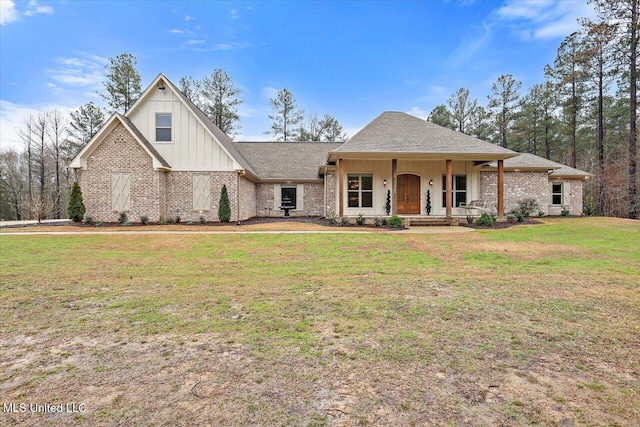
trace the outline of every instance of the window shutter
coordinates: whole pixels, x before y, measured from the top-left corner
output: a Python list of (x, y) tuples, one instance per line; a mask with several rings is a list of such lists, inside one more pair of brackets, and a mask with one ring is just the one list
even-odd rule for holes
[(567, 207), (567, 210), (571, 204), (570, 189), (570, 183), (569, 181), (565, 181), (564, 180), (562, 189), (563, 191), (562, 198), (563, 196), (562, 204)]
[(112, 175), (112, 184), (111, 188), (112, 192), (112, 210), (117, 211), (126, 211), (130, 210), (130, 174), (126, 173), (116, 173)]
[(210, 175), (193, 175), (192, 185), (193, 199), (193, 204), (192, 208), (196, 211), (205, 210), (210, 210), (210, 189), (211, 179)]
[(297, 184), (296, 193), (296, 210), (303, 210), (304, 208), (304, 184)]
[(278, 210), (280, 209), (281, 201), (281, 185), (277, 184), (274, 184), (273, 207), (274, 210)]

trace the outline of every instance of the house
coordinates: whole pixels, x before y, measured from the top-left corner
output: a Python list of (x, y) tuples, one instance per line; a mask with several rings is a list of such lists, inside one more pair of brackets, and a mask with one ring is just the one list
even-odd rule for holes
[(234, 142), (163, 75), (159, 74), (125, 115), (115, 113), (71, 162), (83, 191), (87, 215), (98, 221), (115, 221), (121, 212), (126, 212), (132, 222), (144, 215), (152, 221), (180, 217), (184, 220), (217, 221), (220, 194), (224, 184), (229, 194), (233, 222), (259, 216), (282, 216), (284, 212), (296, 216), (384, 216), (388, 214), (453, 218), (466, 215), (464, 205), (481, 199), (486, 209), (500, 216), (524, 198), (535, 197), (544, 213), (557, 214), (564, 209), (577, 216), (582, 212), (582, 183), (590, 174), (531, 155), (517, 153), (400, 112), (385, 112), (344, 143), (308, 142)]

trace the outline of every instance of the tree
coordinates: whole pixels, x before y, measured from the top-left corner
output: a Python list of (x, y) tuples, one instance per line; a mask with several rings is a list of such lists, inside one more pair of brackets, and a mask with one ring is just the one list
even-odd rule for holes
[(628, 150), (628, 196), (629, 200), (628, 217), (634, 219), (638, 219), (638, 201), (637, 186), (638, 182), (637, 165), (637, 79), (638, 57), (640, 0), (591, 0), (600, 19), (615, 26), (616, 32), (615, 48), (618, 54), (619, 63), (625, 72), (629, 95), (629, 132), (628, 139), (629, 143)]
[(103, 111), (92, 103), (94, 102), (89, 102), (70, 114), (69, 133), (70, 138), (68, 144), (69, 153), (72, 158), (86, 145), (102, 126), (105, 121), (105, 117)]
[[(2, 197), (2, 201), (7, 201), (12, 211), (11, 216), (17, 220), (22, 220), (21, 207), (24, 200), (25, 174), (25, 170), (21, 161), (20, 155), (14, 150), (8, 150), (0, 153), (0, 194)], [(2, 212), (0, 215), (3, 219), (11, 219), (11, 217)]]
[(231, 212), (230, 203), (227, 190), (226, 185), (223, 185), (219, 201), (218, 217), (220, 222), (226, 223), (230, 221), (231, 217)]
[(450, 111), (446, 107), (445, 105), (438, 105), (428, 114), (427, 120), (435, 124), (454, 130), (456, 130), (453, 117)]
[(493, 127), (491, 120), (490, 112), (481, 106), (477, 106), (474, 110), (470, 118), (469, 123), (469, 134), (475, 137), (484, 141), (490, 141)]
[(29, 201), (33, 199), (33, 185), (32, 181), (33, 177), (33, 172), (32, 168), (33, 164), (33, 137), (35, 125), (33, 115), (30, 115), (28, 120), (26, 120), (22, 128), (18, 130), (18, 134), (23, 143), (25, 150), (27, 166), (27, 188)]
[(296, 136), (296, 126), (303, 120), (304, 114), (304, 110), (298, 110), (297, 104), (291, 93), (285, 88), (277, 92), (276, 98), (271, 98), (269, 102), (273, 113), (268, 116), (273, 122), (269, 131), (265, 131), (265, 134), (270, 134), (275, 136), (278, 141), (285, 141), (295, 140)]
[(462, 133), (469, 133), (467, 127), (477, 107), (477, 99), (469, 100), (470, 89), (461, 88), (452, 95), (447, 102), (449, 106), (453, 120), (457, 125), (457, 130)]
[(60, 177), (63, 166), (62, 161), (62, 148), (65, 138), (67, 130), (66, 125), (66, 118), (55, 108), (48, 116), (49, 121), (48, 134), (50, 141), (49, 147), (54, 163), (54, 169), (55, 183), (54, 190), (53, 213), (54, 217), (59, 219), (62, 215), (61, 194), (61, 182)]
[(102, 83), (106, 92), (99, 92), (100, 96), (105, 99), (112, 112), (119, 112), (123, 114), (132, 106), (141, 94), (140, 76), (136, 69), (137, 61), (135, 56), (129, 53), (123, 53), (114, 58), (109, 58), (109, 64), (105, 66), (105, 79)]
[(70, 197), (68, 206), (67, 211), (69, 218), (75, 222), (79, 222), (83, 220), (86, 210), (84, 205), (83, 200), (82, 192), (79, 185), (77, 181), (73, 183)]
[(345, 141), (347, 137), (346, 133), (343, 130), (343, 128), (339, 121), (328, 114), (325, 114), (322, 120), (318, 119), (317, 113), (314, 113), (309, 116), (307, 125), (301, 124), (299, 132), (299, 141), (325, 141), (329, 142), (338, 141)]
[(511, 124), (516, 114), (516, 109), (520, 95), (519, 93), (522, 83), (515, 80), (511, 74), (502, 75), (493, 83), (491, 88), (492, 94), (488, 96), (489, 102), (488, 107), (495, 111), (496, 121), (500, 134), (500, 145), (506, 149), (508, 145), (508, 135)]
[(582, 108), (584, 89), (584, 74), (580, 60), (580, 56), (579, 51), (583, 41), (579, 32), (574, 32), (563, 41), (558, 49), (556, 58), (553, 66), (546, 69), (548, 76), (554, 80), (558, 92), (561, 97), (566, 127), (565, 128), (570, 135), (571, 141), (571, 154), (570, 167), (577, 167), (577, 142), (579, 123), (579, 116)]
[(183, 93), (214, 122), (214, 124), (224, 132), (229, 135), (239, 128), (239, 118), (237, 106), (243, 102), (238, 96), (241, 92), (235, 86), (232, 78), (223, 69), (217, 69), (212, 72), (210, 76), (206, 76), (200, 80), (196, 80), (189, 76), (180, 79), (180, 88)]

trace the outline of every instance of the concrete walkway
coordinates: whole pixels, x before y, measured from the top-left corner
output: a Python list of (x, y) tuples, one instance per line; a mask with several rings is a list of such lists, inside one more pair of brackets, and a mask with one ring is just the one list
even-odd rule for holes
[(37, 231), (37, 229), (12, 232), (0, 232), (0, 236), (64, 235), (69, 236), (92, 235), (207, 235), (260, 234), (355, 234), (359, 233), (370, 234), (378, 233), (395, 234), (431, 234), (462, 233), (473, 232), (473, 229), (465, 227), (431, 226), (425, 226), (421, 227), (413, 227), (403, 230), (364, 230), (360, 229), (346, 230), (337, 229), (321, 230), (232, 230), (225, 231), (211, 230), (101, 230), (55, 231)]
[[(23, 221), (0, 221), (0, 228), (22, 227), (25, 226), (37, 225), (39, 221), (35, 220), (27, 220)], [(40, 221), (42, 225), (65, 225), (70, 224), (73, 222), (69, 219), (48, 219)]]

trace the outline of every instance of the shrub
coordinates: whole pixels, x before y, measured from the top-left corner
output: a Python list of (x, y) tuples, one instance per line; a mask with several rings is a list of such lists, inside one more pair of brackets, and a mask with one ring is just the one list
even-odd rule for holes
[(119, 212), (118, 218), (118, 222), (121, 224), (122, 224), (126, 223), (128, 219), (127, 214), (126, 212)]
[(539, 210), (538, 213), (538, 217), (542, 217), (545, 216), (545, 212), (541, 210)]
[(568, 216), (569, 216), (570, 211), (565, 207), (563, 205), (561, 212), (561, 216), (565, 217)]
[(335, 217), (334, 216), (330, 216), (326, 219), (328, 220), (329, 224), (333, 225), (337, 224), (337, 221)]
[(201, 225), (205, 225), (206, 224), (206, 220), (205, 217), (201, 216), (199, 217), (199, 221)]
[(145, 215), (141, 216), (140, 217), (140, 223), (144, 225), (146, 225), (149, 221), (149, 220), (148, 216), (143, 216)]
[(375, 218), (374, 219), (374, 226), (379, 227), (381, 224), (381, 218), (377, 217)]
[(466, 217), (466, 221), (467, 219), (468, 224), (472, 224), (474, 219), (474, 216), (470, 214), (469, 213)]
[[(539, 206), (536, 200), (532, 198), (528, 198), (520, 201), (517, 211), (523, 218), (527, 218), (531, 216), (535, 212), (539, 210)], [(521, 222), (523, 221), (518, 220)]]
[(360, 226), (363, 226), (365, 222), (365, 220), (364, 216), (360, 213), (357, 217), (356, 219), (356, 223)]
[(105, 224), (104, 223), (100, 221), (101, 222), (97, 222), (96, 225), (96, 226), (101, 227)]
[(67, 211), (69, 218), (75, 222), (81, 222), (84, 217), (86, 211), (85, 207), (83, 203), (83, 198), (81, 190), (78, 182), (74, 182), (73, 184), (68, 206)]
[(583, 215), (586, 216), (593, 216), (595, 213), (595, 209), (593, 206), (585, 204), (583, 207)]
[(485, 212), (476, 220), (476, 225), (486, 227), (492, 227), (495, 221), (494, 218)]
[(227, 190), (226, 185), (223, 185), (219, 201), (218, 218), (220, 222), (227, 223), (231, 220), (231, 212), (230, 203)]
[(175, 224), (180, 224), (181, 220), (181, 218), (178, 214), (175, 218)]
[(94, 223), (93, 219), (91, 218), (93, 217), (87, 216), (84, 221), (85, 223), (86, 224), (93, 225)]
[(395, 228), (400, 228), (404, 227), (402, 218), (401, 218), (396, 215), (394, 215), (389, 218), (387, 222), (388, 225)]
[(193, 225), (193, 221), (189, 220), (185, 223), (188, 225)]
[(160, 218), (159, 223), (159, 225), (166, 225), (167, 223), (166, 219), (162, 218)]
[(516, 214), (512, 212), (513, 213), (508, 213), (506, 217), (509, 222), (520, 222), (519, 219), (519, 218)]
[(341, 226), (349, 226), (349, 219), (346, 217), (342, 217), (341, 220)]
[(387, 192), (386, 204), (385, 206), (386, 214), (389, 215), (391, 211), (391, 193), (389, 189)]
[(381, 223), (382, 226), (387, 226), (388, 224), (388, 219), (386, 218), (382, 218)]
[(130, 222), (126, 221), (122, 223), (122, 226), (129, 226), (131, 225)]

